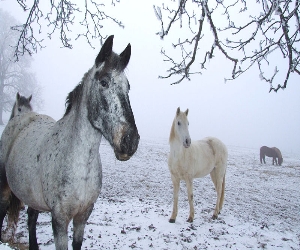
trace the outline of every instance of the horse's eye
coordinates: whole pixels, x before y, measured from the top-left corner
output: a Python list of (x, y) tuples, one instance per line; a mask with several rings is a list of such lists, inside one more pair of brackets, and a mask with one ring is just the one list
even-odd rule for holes
[(178, 124), (180, 127), (181, 124), (178, 120)]
[(100, 83), (102, 86), (102, 87), (106, 87), (104, 88), (108, 87), (108, 82), (104, 80), (101, 80)]
[(19, 106), (18, 111), (21, 112), (21, 108)]

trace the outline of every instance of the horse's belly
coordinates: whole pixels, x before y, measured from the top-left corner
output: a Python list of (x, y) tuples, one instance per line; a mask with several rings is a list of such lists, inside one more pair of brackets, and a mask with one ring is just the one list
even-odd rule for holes
[(170, 173), (180, 179), (193, 178), (200, 178), (204, 177), (209, 174), (214, 169), (215, 165), (213, 161), (211, 160), (205, 160), (205, 158), (202, 158), (202, 161), (188, 161), (184, 159), (179, 159), (175, 161), (174, 160), (174, 159), (169, 158), (169, 162), (168, 162)]
[[(19, 163), (18, 165), (11, 165), (8, 163), (6, 167), (7, 177), (8, 183), (13, 193), (23, 202), (27, 205), (37, 210), (42, 211), (48, 211), (50, 210), (44, 200), (41, 184), (38, 176), (36, 176), (37, 171), (32, 171), (32, 167), (30, 170)], [(13, 166), (20, 166), (20, 168), (16, 168)], [(35, 174), (29, 174), (33, 172)]]
[(49, 208), (45, 202), (43, 195), (41, 180), (41, 166), (39, 165), (40, 145), (38, 138), (43, 136), (43, 132), (39, 130), (37, 126), (32, 126), (32, 129), (23, 129), (15, 140), (13, 145), (10, 150), (6, 161), (5, 166), (8, 183), (11, 189), (16, 196), (27, 205), (37, 210), (45, 211), (49, 211)]

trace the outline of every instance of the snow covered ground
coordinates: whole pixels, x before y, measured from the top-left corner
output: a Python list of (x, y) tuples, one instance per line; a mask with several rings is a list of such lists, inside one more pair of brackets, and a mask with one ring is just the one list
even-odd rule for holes
[[(169, 147), (167, 141), (142, 139), (135, 155), (128, 162), (120, 162), (115, 159), (112, 149), (104, 141), (99, 148), (103, 167), (103, 186), (102, 191), (86, 226), (84, 236), (83, 249), (228, 249), (300, 249), (300, 154), (282, 152), (284, 159), (283, 166), (271, 166), (271, 158), (267, 158), (267, 165), (261, 165), (259, 161), (259, 149), (245, 148), (228, 146), (229, 154), (228, 166), (226, 178), (225, 204), (217, 220), (211, 219), (216, 199), (216, 194), (209, 176), (194, 180), (195, 219), (192, 224), (186, 222), (188, 215), (188, 204), (185, 185), (182, 181), (179, 197), (179, 213), (175, 224), (170, 224), (168, 220), (172, 209), (172, 185), (167, 164), (167, 158)], [(37, 231), (38, 242), (41, 250), (55, 249), (54, 244), (50, 217), (49, 213), (41, 213), (38, 220)], [(16, 249), (28, 249), (28, 238), (26, 210), (22, 210), (15, 243)], [(72, 249), (72, 226), (70, 223), (69, 232), (69, 248)], [(11, 249), (5, 244), (1, 244), (0, 249)]]

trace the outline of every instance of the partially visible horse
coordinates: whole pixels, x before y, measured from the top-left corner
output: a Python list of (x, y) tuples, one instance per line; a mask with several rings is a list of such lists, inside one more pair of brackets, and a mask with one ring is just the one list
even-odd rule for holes
[(223, 205), (225, 189), (225, 177), (227, 165), (228, 154), (226, 146), (218, 139), (213, 137), (208, 137), (198, 141), (191, 142), (188, 127), (189, 123), (187, 117), (188, 113), (188, 109), (182, 113), (178, 107), (172, 126), (169, 139), (170, 149), (168, 164), (174, 189), (173, 194), (174, 201), (172, 214), (169, 220), (170, 223), (174, 223), (176, 219), (178, 211), (178, 195), (180, 184), (180, 180), (184, 180), (186, 182), (190, 212), (187, 222), (193, 222), (194, 216), (193, 193), (193, 179), (203, 177), (209, 174), (214, 184), (217, 194), (217, 199), (215, 208), (212, 219), (216, 219)]
[(0, 173), (2, 173), (0, 180), (0, 218), (1, 226), (8, 207), (12, 206), (16, 203), (10, 200), (12, 193), (28, 206), (29, 249), (38, 249), (36, 234), (36, 227), (39, 211), (50, 211), (52, 218), (52, 224), (55, 246), (57, 250), (68, 250), (68, 224), (73, 219), (73, 249), (81, 249), (85, 226), (100, 192), (102, 184), (102, 170), (99, 152), (100, 141), (103, 135), (113, 148), (117, 159), (123, 161), (130, 159), (137, 149), (139, 141), (139, 136), (132, 111), (128, 94), (130, 86), (124, 71), (130, 59), (131, 51), (130, 43), (120, 55), (112, 52), (113, 36), (109, 36), (103, 45), (91, 69), (84, 75), (82, 80), (68, 95), (66, 101), (66, 111), (63, 117), (57, 121), (48, 116), (30, 112), (23, 115), (17, 116), (8, 123), (2, 135), (2, 148), (0, 156)]
[[(30, 103), (31, 99), (32, 99), (32, 95), (30, 95), (27, 99), (25, 96), (21, 96), (18, 91), (16, 95), (16, 100), (13, 106), (10, 118), (9, 120), (13, 119), (15, 116), (24, 114), (32, 111), (32, 107)], [(13, 202), (15, 201), (17, 202), (14, 206), (10, 206), (10, 210), (12, 208), (16, 210), (14, 211), (10, 211), (9, 209), (8, 213), (15, 215), (14, 216), (10, 216), (8, 222), (7, 230), (10, 234), (6, 240), (9, 240), (10, 237), (13, 240), (16, 229), (17, 224), (19, 215), (19, 210), (22, 205), (14, 195), (12, 192), (10, 200)], [(5, 172), (2, 171), (5, 169), (0, 169), (0, 183), (6, 185), (7, 183)], [(0, 152), (2, 145), (2, 141), (0, 141)], [(1, 227), (0, 230), (0, 241), (2, 236), (1, 231)], [(0, 215), (0, 219), (2, 219), (1, 225), (2, 225), (3, 221), (2, 215), (1, 217)], [(0, 187), (1, 191), (2, 187)]]
[(25, 113), (32, 111), (32, 107), (30, 103), (31, 99), (32, 99), (32, 95), (31, 95), (27, 98), (23, 96), (20, 95), (17, 91), (16, 100), (13, 106), (12, 112), (10, 117), (10, 121), (14, 116)]
[[(276, 165), (279, 165), (280, 167), (283, 161), (283, 160), (281, 152), (278, 148), (274, 147), (270, 148), (266, 146), (262, 146), (260, 149), (260, 162), (263, 163), (263, 161), (266, 165), (265, 156), (271, 157), (273, 158), (272, 165), (273, 163), (273, 166), (275, 161)], [(277, 163), (277, 159), (278, 157), (278, 161)]]

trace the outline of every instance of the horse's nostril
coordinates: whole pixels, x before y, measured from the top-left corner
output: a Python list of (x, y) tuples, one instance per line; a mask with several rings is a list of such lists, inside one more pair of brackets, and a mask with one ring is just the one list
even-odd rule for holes
[(120, 144), (121, 153), (124, 154), (133, 155), (136, 150), (138, 145), (139, 139), (140, 138), (138, 134), (130, 134), (130, 133), (126, 135), (121, 139), (121, 146)]
[(129, 135), (127, 135), (123, 137), (121, 141), (121, 149), (122, 153), (126, 153), (128, 150), (128, 148), (130, 141)]

